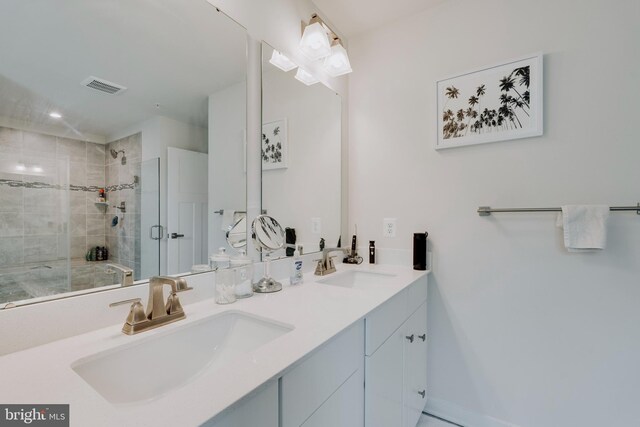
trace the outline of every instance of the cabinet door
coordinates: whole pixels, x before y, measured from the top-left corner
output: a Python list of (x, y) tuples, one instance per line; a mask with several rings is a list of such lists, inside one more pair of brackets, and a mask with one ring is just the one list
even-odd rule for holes
[(362, 427), (364, 423), (364, 374), (363, 369), (358, 369), (331, 397), (302, 424), (302, 427)]
[(232, 427), (247, 426), (278, 427), (279, 422), (278, 403), (278, 380), (273, 380), (264, 388), (244, 399), (222, 414), (203, 424), (202, 427)]
[(281, 427), (299, 427), (325, 402), (351, 377), (353, 373), (362, 368), (363, 360), (364, 336), (364, 322), (360, 321), (324, 345), (281, 377)]
[(365, 357), (365, 426), (370, 427), (402, 427), (403, 409), (403, 355), (404, 327), (400, 326), (371, 356)]
[(425, 301), (412, 315), (405, 324), (405, 330), (406, 336), (413, 336), (413, 341), (406, 339), (404, 343), (405, 349), (404, 377), (405, 381), (404, 397), (405, 407), (405, 427), (415, 427), (426, 404), (427, 374), (427, 344), (428, 340), (426, 328), (427, 326), (427, 310)]

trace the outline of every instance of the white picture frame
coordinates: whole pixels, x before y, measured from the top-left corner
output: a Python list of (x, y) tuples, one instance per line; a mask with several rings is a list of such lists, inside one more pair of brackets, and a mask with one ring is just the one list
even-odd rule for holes
[(537, 53), (436, 81), (436, 88), (436, 150), (539, 136), (543, 134), (543, 53)]
[(286, 118), (265, 123), (262, 126), (261, 150), (262, 164), (262, 170), (284, 169), (288, 167), (288, 131)]

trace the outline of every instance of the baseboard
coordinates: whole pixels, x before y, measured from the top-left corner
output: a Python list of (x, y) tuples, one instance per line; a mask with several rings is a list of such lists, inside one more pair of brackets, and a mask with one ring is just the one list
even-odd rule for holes
[(460, 425), (467, 427), (520, 427), (515, 424), (510, 423), (482, 414), (467, 410), (451, 402), (434, 398), (428, 398), (425, 411), (436, 416)]

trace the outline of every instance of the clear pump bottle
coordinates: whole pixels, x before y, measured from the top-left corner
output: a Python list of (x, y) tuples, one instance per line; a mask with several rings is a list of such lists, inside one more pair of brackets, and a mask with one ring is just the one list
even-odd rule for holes
[(293, 259), (290, 266), (290, 284), (294, 285), (303, 284), (303, 272), (302, 270), (303, 266), (303, 262), (300, 253), (299, 246), (297, 246), (294, 252)]

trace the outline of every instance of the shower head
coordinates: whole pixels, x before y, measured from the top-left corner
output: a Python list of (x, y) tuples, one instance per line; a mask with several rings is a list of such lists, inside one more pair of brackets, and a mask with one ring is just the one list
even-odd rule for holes
[(125, 152), (124, 150), (120, 150), (116, 151), (115, 149), (110, 149), (111, 156), (115, 159), (116, 159), (119, 153), (122, 153), (121, 163), (122, 165), (126, 165), (126, 157)]

